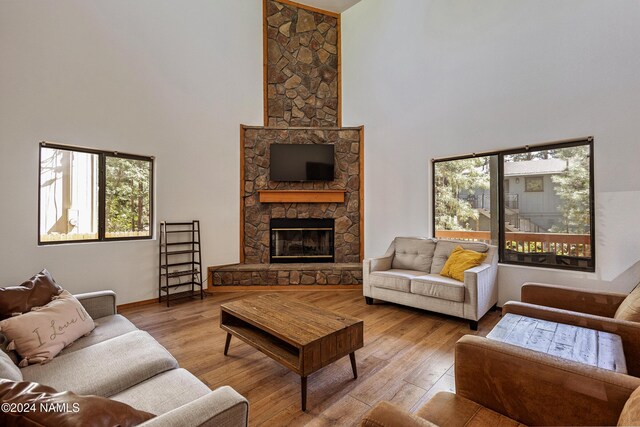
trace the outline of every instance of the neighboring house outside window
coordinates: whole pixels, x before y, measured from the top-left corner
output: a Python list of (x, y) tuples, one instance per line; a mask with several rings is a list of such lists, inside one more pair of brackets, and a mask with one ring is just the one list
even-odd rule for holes
[(480, 240), (500, 246), (501, 262), (594, 271), (595, 267), (594, 240), (594, 217), (592, 139), (520, 149), (506, 150), (485, 155), (436, 160), (433, 165), (434, 187), (434, 236), (467, 240)]

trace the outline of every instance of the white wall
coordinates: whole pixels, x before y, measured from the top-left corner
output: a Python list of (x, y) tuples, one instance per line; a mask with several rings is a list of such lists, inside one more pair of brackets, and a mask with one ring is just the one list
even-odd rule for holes
[(118, 292), (118, 304), (148, 299), (157, 296), (158, 241), (117, 242), (37, 247), (38, 142), (42, 140), (156, 156), (156, 221), (201, 219), (204, 266), (238, 261), (239, 198), (239, 124), (262, 124), (262, 6), (260, 0), (135, 0), (86, 1), (82, 0), (3, 0), (0, 4), (0, 191), (2, 206), (0, 210), (0, 287), (19, 283), (45, 267), (72, 293), (110, 288)]
[(596, 218), (597, 272), (592, 274), (509, 266), (499, 267), (500, 303), (519, 297), (519, 286), (525, 281), (548, 281), (580, 286), (627, 291), (640, 280), (637, 263), (640, 258), (640, 228), (637, 220), (640, 207), (640, 119), (640, 57), (637, 45), (640, 38), (640, 3), (636, 0), (484, 0), (364, 0), (342, 14), (343, 124), (349, 125), (365, 124), (365, 252), (368, 257), (383, 253), (394, 235), (431, 235), (430, 158), (594, 135), (595, 139)]

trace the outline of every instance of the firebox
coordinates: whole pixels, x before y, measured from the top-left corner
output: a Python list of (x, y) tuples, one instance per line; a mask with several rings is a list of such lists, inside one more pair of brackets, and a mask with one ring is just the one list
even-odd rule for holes
[(270, 263), (298, 263), (321, 262), (334, 262), (334, 227), (335, 223), (334, 219), (302, 219), (272, 218), (270, 222)]

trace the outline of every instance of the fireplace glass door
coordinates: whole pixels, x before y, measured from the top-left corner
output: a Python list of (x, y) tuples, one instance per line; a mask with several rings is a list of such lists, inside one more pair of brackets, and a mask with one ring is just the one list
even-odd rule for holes
[(300, 219), (272, 219), (271, 224), (271, 263), (286, 262), (334, 262), (334, 233), (333, 220), (317, 219), (304, 220)]

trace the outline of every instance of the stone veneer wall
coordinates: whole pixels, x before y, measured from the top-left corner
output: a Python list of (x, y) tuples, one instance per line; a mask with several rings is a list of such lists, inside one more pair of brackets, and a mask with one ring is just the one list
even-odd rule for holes
[(337, 18), (327, 15), (271, 0), (266, 0), (266, 20), (267, 52), (266, 58), (267, 100), (267, 125), (271, 127), (337, 127), (339, 110), (338, 88), (339, 82), (338, 54), (339, 44), (339, 23)]
[[(361, 147), (359, 129), (350, 128), (330, 129), (299, 128), (295, 129), (245, 128), (244, 137), (244, 263), (269, 263), (269, 222), (271, 218), (335, 218), (335, 263), (360, 263), (360, 153)], [(335, 180), (330, 182), (310, 182), (302, 183), (269, 181), (270, 152), (269, 144), (276, 143), (335, 144), (336, 161)], [(258, 190), (303, 190), (342, 189), (346, 190), (344, 203), (260, 203)]]

